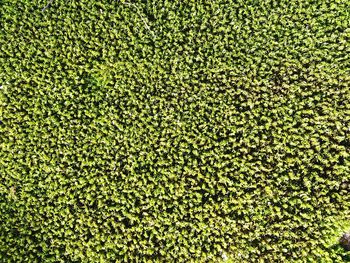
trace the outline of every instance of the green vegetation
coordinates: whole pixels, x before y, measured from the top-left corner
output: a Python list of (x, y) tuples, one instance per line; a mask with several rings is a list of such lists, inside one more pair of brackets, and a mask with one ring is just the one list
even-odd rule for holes
[(221, 260), (228, 262), (342, 262), (350, 259), (350, 254), (338, 245), (342, 233), (350, 227), (350, 0), (214, 1), (152, 1), (140, 0), (118, 1), (58, 0), (48, 1), (0, 0), (0, 262), (217, 262)]

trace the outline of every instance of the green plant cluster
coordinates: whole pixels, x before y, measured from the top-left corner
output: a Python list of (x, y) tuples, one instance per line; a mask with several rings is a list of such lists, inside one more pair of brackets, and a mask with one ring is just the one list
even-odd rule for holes
[(350, 205), (350, 0), (266, 0), (158, 1), (154, 0), (100, 1), (91, 0), (54, 1), (0, 0), (0, 262), (219, 262), (340, 262), (349, 258), (349, 254), (337, 246), (337, 240), (349, 225)]

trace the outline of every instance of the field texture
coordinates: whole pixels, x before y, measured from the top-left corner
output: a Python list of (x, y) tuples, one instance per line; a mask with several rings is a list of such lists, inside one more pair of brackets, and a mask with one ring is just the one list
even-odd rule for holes
[(350, 228), (350, 0), (310, 0), (167, 1), (135, 1), (55, 0), (47, 1), (0, 0), (0, 262), (290, 262), (350, 262), (350, 255), (337, 244), (342, 233)]

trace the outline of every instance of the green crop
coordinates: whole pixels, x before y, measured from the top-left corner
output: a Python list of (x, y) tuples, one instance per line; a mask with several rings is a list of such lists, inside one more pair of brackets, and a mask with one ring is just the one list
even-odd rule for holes
[(350, 225), (350, 0), (303, 0), (174, 1), (132, 0), (124, 1), (0, 0), (0, 262), (230, 262), (339, 262), (350, 260), (350, 254), (339, 247), (338, 240)]

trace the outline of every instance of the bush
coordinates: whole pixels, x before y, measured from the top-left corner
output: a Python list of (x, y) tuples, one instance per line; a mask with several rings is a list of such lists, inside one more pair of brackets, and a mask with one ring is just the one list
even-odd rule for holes
[(0, 262), (139, 262), (168, 261), (215, 262), (221, 260), (236, 262), (335, 262), (341, 260), (343, 251), (332, 250), (332, 240), (342, 232), (349, 217), (350, 141), (350, 55), (349, 1), (220, 1), (74, 1), (25, 1), (1, 0), (0, 6)]

